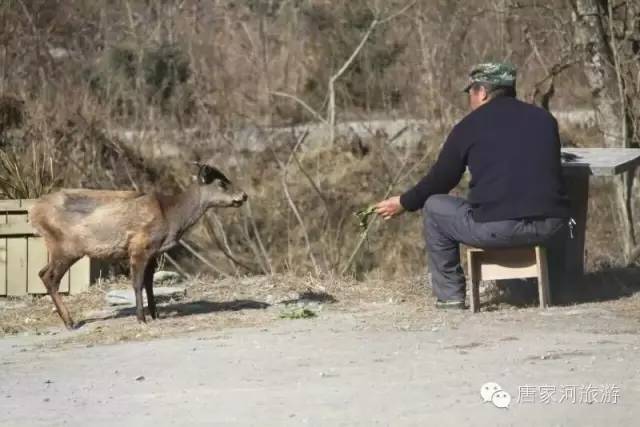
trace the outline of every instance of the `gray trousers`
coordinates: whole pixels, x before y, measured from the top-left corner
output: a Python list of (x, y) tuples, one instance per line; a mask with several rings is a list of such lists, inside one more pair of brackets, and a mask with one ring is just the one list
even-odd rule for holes
[[(475, 222), (472, 216), (471, 206), (466, 200), (448, 195), (432, 195), (426, 202), (423, 209), (424, 227), (424, 236), (427, 250), (433, 290), (437, 298), (444, 301), (464, 301), (466, 282), (460, 262), (460, 243), (480, 248), (490, 248), (511, 247), (542, 244), (552, 246), (556, 250), (560, 247), (567, 234), (567, 218), (528, 219), (524, 220), (508, 220), (489, 222)], [(548, 256), (549, 262), (555, 262), (553, 256)]]

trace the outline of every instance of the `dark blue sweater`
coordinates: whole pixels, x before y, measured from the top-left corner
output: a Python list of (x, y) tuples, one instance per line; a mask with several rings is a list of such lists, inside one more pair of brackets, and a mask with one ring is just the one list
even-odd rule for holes
[(475, 221), (482, 222), (533, 217), (569, 217), (569, 203), (564, 186), (561, 167), (560, 144), (557, 122), (553, 116), (545, 110), (510, 97), (498, 97), (471, 112), (453, 128), (444, 145), (436, 162), (420, 182), (401, 196), (400, 200), (405, 210), (414, 211), (422, 208), (428, 197), (435, 194), (446, 194), (457, 185), (467, 166), (471, 174), (469, 201), (472, 206), (472, 214)]

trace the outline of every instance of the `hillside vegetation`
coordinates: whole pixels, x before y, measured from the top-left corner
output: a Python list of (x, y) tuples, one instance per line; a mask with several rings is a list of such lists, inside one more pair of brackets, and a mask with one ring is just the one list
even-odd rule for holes
[[(0, 3), (0, 198), (32, 198), (60, 187), (177, 191), (188, 183), (193, 172), (187, 161), (214, 157), (222, 170), (250, 194), (250, 203), (241, 210), (210, 212), (188, 239), (213, 267), (197, 264), (185, 250), (171, 253), (184, 269), (213, 268), (218, 275), (284, 272), (318, 275), (348, 273), (360, 278), (369, 275), (422, 275), (424, 259), (419, 215), (410, 215), (382, 225), (375, 221), (365, 239), (352, 213), (390, 194), (400, 193), (419, 178), (432, 163), (449, 128), (466, 113), (466, 98), (462, 91), (470, 65), (487, 60), (509, 60), (519, 68), (518, 96), (556, 110), (592, 109), (595, 93), (579, 38), (582, 1), (351, 0), (182, 0), (5, 0)], [(620, 37), (613, 55), (620, 60), (605, 70), (618, 70), (604, 83), (615, 95), (622, 86), (628, 123), (625, 145), (636, 144), (637, 103), (640, 83), (632, 79), (637, 62), (639, 16), (634, 2), (621, 2), (608, 12), (607, 2), (598, 2), (598, 11)], [(588, 263), (590, 268), (625, 263), (625, 250), (617, 238), (621, 218), (613, 206), (612, 183), (595, 181), (590, 208)], [(423, 131), (408, 133), (407, 127), (335, 132), (334, 123), (375, 120), (418, 120), (428, 124)], [(600, 128), (561, 124), (564, 144), (581, 146), (604, 145)], [(311, 144), (303, 129), (306, 125), (325, 126), (324, 139)], [(464, 182), (456, 191), (464, 194)]]

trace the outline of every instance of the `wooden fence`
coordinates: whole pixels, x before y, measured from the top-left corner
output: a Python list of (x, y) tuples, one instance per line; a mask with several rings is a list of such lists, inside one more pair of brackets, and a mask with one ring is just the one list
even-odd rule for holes
[[(47, 291), (37, 273), (48, 263), (48, 254), (42, 238), (38, 236), (28, 221), (28, 210), (35, 200), (0, 200), (0, 296), (20, 296), (30, 294), (43, 294)], [(90, 259), (86, 257), (77, 262), (63, 278), (60, 284), (60, 292), (74, 294), (87, 290), (90, 282)]]

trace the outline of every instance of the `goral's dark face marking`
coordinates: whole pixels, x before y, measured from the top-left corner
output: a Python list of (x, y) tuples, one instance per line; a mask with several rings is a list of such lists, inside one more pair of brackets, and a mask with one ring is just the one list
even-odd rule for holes
[(207, 185), (212, 183), (216, 180), (219, 180), (229, 186), (230, 182), (226, 176), (222, 172), (216, 168), (208, 165), (200, 165), (199, 168), (198, 178), (198, 182), (202, 185)]
[(209, 207), (240, 207), (247, 199), (247, 195), (242, 190), (236, 189), (227, 177), (219, 170), (212, 166), (199, 164), (198, 183), (200, 185), (201, 193)]

